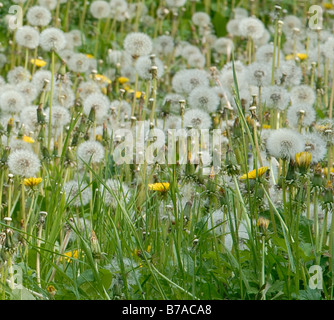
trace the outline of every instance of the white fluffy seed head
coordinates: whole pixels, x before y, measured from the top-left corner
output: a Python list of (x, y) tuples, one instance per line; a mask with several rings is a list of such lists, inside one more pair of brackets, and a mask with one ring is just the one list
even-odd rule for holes
[(180, 94), (184, 93), (188, 94), (194, 89), (199, 86), (209, 86), (209, 76), (207, 72), (203, 70), (197, 69), (182, 69), (175, 74), (172, 80), (172, 86), (175, 92), (180, 93)]
[(101, 162), (104, 158), (104, 152), (105, 154), (104, 148), (102, 144), (96, 141), (86, 141), (81, 143), (78, 147), (77, 152), (77, 156), (79, 160), (86, 163), (97, 164)]
[(91, 188), (85, 183), (79, 183), (79, 182), (75, 180), (71, 180), (64, 184), (65, 198), (67, 203), (72, 206), (77, 207), (84, 206), (89, 203), (90, 199), (91, 201), (92, 195)]
[(294, 130), (285, 128), (280, 128), (282, 129), (273, 130), (270, 134), (267, 140), (266, 145), (269, 154), (274, 157), (279, 158), (286, 159), (294, 159), (296, 153), (304, 151), (305, 145), (304, 139), (301, 134), (300, 134)]
[(262, 21), (256, 18), (252, 17), (248, 17), (243, 19), (240, 21), (239, 29), (241, 35), (247, 38), (250, 37), (253, 39), (257, 39), (261, 38), (263, 34), (265, 29), (264, 25)]
[[(53, 128), (61, 128), (65, 126), (69, 123), (71, 118), (70, 113), (67, 109), (61, 106), (53, 106), (51, 112), (51, 124)], [(45, 111), (46, 117), (47, 122), (49, 122), (49, 109), (48, 107)]]
[(33, 6), (28, 9), (27, 14), (27, 20), (30, 25), (35, 26), (47, 26), (50, 22), (52, 18), (51, 15), (50, 11), (46, 8), (41, 6)]
[(57, 4), (57, 0), (38, 0), (39, 5), (49, 10), (54, 10), (56, 8)]
[(16, 90), (10, 90), (2, 93), (0, 97), (0, 109), (5, 113), (12, 114), (20, 112), (24, 107), (26, 103), (25, 99), (23, 95), (23, 94)]
[(18, 91), (23, 94), (24, 98), (25, 98), (26, 102), (31, 103), (37, 98), (38, 92), (37, 88), (35, 86), (32, 82), (26, 81), (18, 84), (17, 87)]
[(271, 68), (270, 64), (262, 63), (258, 62), (254, 62), (248, 66), (249, 82), (250, 84), (258, 87), (262, 87), (270, 83), (271, 75)]
[(42, 31), (40, 35), (40, 45), (44, 51), (59, 51), (65, 48), (66, 44), (66, 40), (65, 35), (63, 31), (57, 28), (50, 27)]
[(317, 163), (322, 160), (323, 160), (326, 155), (327, 151), (326, 143), (318, 133), (314, 132), (311, 133), (309, 132), (303, 135), (305, 142), (305, 151), (306, 151), (310, 152), (312, 156), (311, 161), (311, 163)]
[(301, 86), (296, 86), (292, 88), (290, 92), (291, 96), (291, 100), (292, 104), (313, 105), (316, 99), (316, 96), (314, 90), (310, 86), (306, 85), (299, 85)]
[(96, 121), (99, 123), (103, 122), (107, 116), (107, 114), (110, 103), (109, 99), (107, 97), (100, 93), (94, 93), (90, 95), (83, 101), (83, 110), (84, 114), (89, 115), (93, 106), (95, 109), (95, 113)]
[(92, 3), (90, 7), (90, 11), (93, 17), (97, 19), (102, 19), (106, 18), (110, 15), (111, 11), (110, 5), (108, 2), (100, 0), (99, 0), (92, 2)]
[(298, 128), (298, 125), (301, 125), (303, 127), (308, 127), (314, 122), (316, 117), (316, 113), (314, 109), (311, 105), (303, 104), (294, 104), (288, 108), (287, 111), (287, 118), (289, 125), (293, 128)]
[[(152, 74), (151, 70), (152, 66), (152, 61), (150, 57), (151, 56), (142, 56), (137, 59), (135, 67), (139, 77), (145, 80), (151, 80), (152, 78)], [(162, 62), (159, 58), (155, 57), (154, 59), (154, 63), (157, 68), (157, 78), (160, 79), (164, 72), (164, 66)]]
[(29, 80), (31, 76), (30, 72), (23, 67), (19, 66), (17, 67), (15, 67), (7, 73), (7, 79), (8, 83), (13, 84), (17, 84), (24, 81), (29, 81)]
[(85, 54), (79, 53), (74, 53), (71, 57), (68, 62), (68, 66), (71, 71), (78, 73), (83, 73), (87, 71), (89, 67), (89, 59)]
[(126, 203), (129, 201), (130, 197), (130, 193), (129, 189), (127, 185), (115, 179), (108, 179), (105, 183), (106, 187), (102, 184), (101, 191), (101, 192), (103, 196), (103, 201), (105, 205), (114, 207), (117, 206), (117, 201), (115, 197)]
[(216, 111), (219, 104), (219, 98), (215, 90), (209, 87), (205, 86), (199, 86), (190, 92), (188, 99), (188, 104), (190, 108), (203, 110), (209, 113)]
[(35, 49), (39, 44), (39, 32), (34, 28), (30, 26), (24, 26), (22, 27), (17, 29), (17, 30), (15, 34), (15, 38), (18, 45), (29, 49)]
[(184, 127), (188, 127), (190, 126), (195, 129), (210, 129), (212, 123), (211, 118), (207, 112), (199, 109), (190, 109), (185, 112), (184, 117)]
[(187, 0), (166, 0), (166, 5), (169, 7), (181, 7), (185, 5), (186, 1)]
[(262, 101), (266, 106), (266, 107), (275, 109), (280, 110), (282, 111), (286, 109), (290, 101), (290, 95), (289, 93), (284, 87), (275, 85), (271, 86), (263, 87), (262, 92)]
[(144, 55), (148, 55), (151, 53), (153, 45), (152, 46), (152, 41), (151, 39), (147, 34), (139, 32), (133, 32), (129, 34), (128, 34), (124, 40), (124, 48), (131, 56), (136, 57), (142, 56)]
[(10, 153), (10, 154), (8, 158), (8, 166), (11, 173), (24, 177), (34, 177), (39, 170), (40, 166), (41, 166), (40, 161), (37, 155), (34, 153), (30, 151), (24, 150), (17, 150), (15, 151)]
[(39, 70), (35, 72), (32, 77), (32, 82), (36, 89), (40, 92), (42, 91), (45, 86), (45, 91), (49, 91), (51, 87), (51, 81), (52, 75), (51, 71), (47, 70)]

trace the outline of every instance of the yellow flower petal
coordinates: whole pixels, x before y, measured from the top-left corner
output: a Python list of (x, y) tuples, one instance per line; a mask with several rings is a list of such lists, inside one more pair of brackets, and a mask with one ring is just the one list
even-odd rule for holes
[[(244, 180), (248, 178), (249, 179), (256, 179), (256, 171), (255, 169), (251, 171), (246, 174), (243, 175), (239, 178), (242, 180)], [(258, 168), (257, 173), (258, 177), (261, 177), (268, 169), (268, 167), (266, 166), (264, 167), (262, 167)]]
[(96, 74), (95, 76), (91, 75), (90, 74), (90, 78), (91, 78), (97, 81), (102, 83), (106, 83), (111, 84), (112, 81), (107, 77), (101, 74)]
[(75, 250), (69, 251), (64, 253), (65, 257), (61, 257), (60, 260), (61, 261), (63, 261), (63, 259), (67, 262), (71, 262), (73, 258), (74, 259), (78, 259), (79, 255), (79, 250), (77, 249)]
[(38, 185), (42, 182), (42, 178), (38, 178), (30, 177), (32, 178), (28, 178), (24, 179), (24, 185), (29, 187), (33, 187)]
[(119, 77), (118, 80), (119, 83), (122, 84), (123, 84), (129, 81), (129, 79), (125, 77)]
[(33, 143), (36, 141), (34, 139), (28, 136), (25, 136), (25, 134), (22, 138), (23, 141), (27, 143)]
[(94, 59), (94, 56), (91, 54), (86, 54), (86, 57), (90, 59)]
[(39, 59), (31, 59), (30, 62), (38, 67), (42, 67), (46, 65), (47, 63), (46, 61)]
[(170, 184), (168, 183), (156, 183), (152, 184), (149, 184), (148, 186), (149, 190), (157, 191), (161, 192), (165, 192), (169, 190)]
[[(305, 53), (297, 53), (296, 56), (302, 61), (308, 58), (308, 55)], [(294, 55), (292, 54), (288, 55), (284, 58), (287, 60), (291, 60), (294, 59)]]

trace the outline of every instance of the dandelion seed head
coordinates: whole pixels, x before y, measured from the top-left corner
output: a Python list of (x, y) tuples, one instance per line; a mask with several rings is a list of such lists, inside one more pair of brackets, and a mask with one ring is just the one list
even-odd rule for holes
[(270, 155), (276, 158), (289, 159), (294, 159), (296, 153), (304, 151), (305, 145), (304, 139), (301, 134), (292, 129), (282, 128), (275, 130), (271, 131), (266, 143), (267, 150)]
[(186, 0), (166, 0), (166, 5), (169, 7), (174, 7), (178, 8), (184, 6), (186, 2)]
[(24, 82), (20, 82), (17, 86), (17, 90), (23, 95), (26, 101), (26, 102), (31, 103), (36, 99), (38, 95), (38, 91), (33, 82), (25, 81)]
[(40, 45), (44, 51), (60, 51), (65, 48), (66, 44), (66, 40), (65, 35), (63, 31), (57, 28), (50, 27), (50, 28), (45, 29), (41, 32), (40, 37)]
[(304, 127), (308, 127), (314, 122), (316, 117), (316, 113), (314, 109), (311, 105), (303, 104), (292, 104), (287, 110), (287, 119), (289, 123), (289, 125), (293, 128), (298, 128), (299, 124)]
[(97, 164), (101, 162), (104, 158), (104, 154), (105, 154), (104, 148), (102, 144), (96, 141), (85, 141), (80, 144), (79, 145), (77, 149), (77, 156), (80, 161), (84, 161), (86, 163)]
[(248, 18), (244, 18), (240, 21), (239, 30), (241, 35), (245, 37), (250, 37), (253, 39), (259, 39), (263, 34), (265, 29), (264, 25), (262, 21), (254, 17), (246, 17)]
[(124, 43), (123, 43), (125, 51), (127, 51), (131, 56), (136, 57), (142, 56), (144, 55), (148, 55), (151, 53), (153, 46), (151, 38), (146, 34), (145, 33), (137, 32), (133, 32), (128, 34), (124, 40)]
[(40, 161), (37, 155), (31, 151), (25, 150), (17, 150), (11, 152), (8, 158), (8, 166), (11, 173), (24, 177), (30, 177), (35, 176), (41, 166)]
[[(69, 110), (61, 106), (53, 106), (51, 112), (51, 124), (53, 128), (62, 128), (67, 125), (70, 121), (71, 120), (71, 116)], [(48, 123), (49, 121), (49, 109), (48, 107), (45, 111), (46, 115), (46, 119)]]
[(39, 44), (39, 32), (34, 28), (30, 26), (24, 26), (22, 27), (17, 29), (16, 34), (15, 32), (15, 37), (17, 44), (23, 47), (30, 49), (35, 49)]
[(72, 206), (77, 207), (79, 207), (87, 205), (90, 201), (92, 197), (92, 195), (91, 188), (85, 183), (84, 182), (80, 183), (76, 180), (70, 180), (64, 184), (64, 188), (66, 203), (68, 203)]
[(68, 66), (71, 71), (78, 73), (83, 73), (87, 71), (89, 67), (89, 59), (85, 54), (79, 53), (74, 53), (68, 61)]
[(38, 0), (39, 5), (51, 11), (55, 9), (57, 5), (57, 0)]
[(300, 85), (292, 88), (290, 92), (291, 96), (291, 100), (292, 104), (298, 104), (313, 105), (315, 101), (316, 97), (314, 90), (310, 86), (306, 85)]
[(9, 84), (17, 84), (24, 81), (29, 81), (29, 80), (31, 76), (30, 72), (23, 67), (19, 66), (17, 67), (15, 67), (7, 73), (7, 80)]
[(287, 108), (290, 101), (290, 95), (289, 93), (284, 87), (275, 85), (273, 86), (269, 86), (263, 87), (262, 92), (262, 102), (266, 104), (266, 107), (275, 109), (283, 111)]
[[(51, 71), (47, 70), (38, 70), (33, 74), (32, 79), (31, 81), (35, 88), (40, 92), (43, 90), (44, 86), (46, 91), (49, 91), (51, 87), (51, 81), (52, 75)], [(46, 82), (47, 79), (47, 84)]]
[(192, 21), (194, 24), (195, 25), (201, 27), (209, 26), (211, 23), (211, 19), (209, 15), (205, 12), (195, 12), (192, 16)]
[(51, 21), (52, 18), (49, 9), (46, 8), (41, 6), (33, 6), (28, 9), (26, 17), (29, 24), (33, 26), (39, 26), (44, 27), (48, 25)]
[(210, 129), (212, 121), (211, 118), (207, 112), (203, 110), (197, 109), (190, 109), (185, 112), (184, 117), (184, 127), (188, 127), (190, 126), (195, 129)]
[(271, 68), (269, 64), (257, 62), (255, 62), (248, 66), (249, 82), (251, 84), (258, 87), (262, 87), (270, 83), (271, 75)]
[(317, 163), (321, 161), (325, 158), (327, 151), (326, 144), (325, 140), (321, 137), (321, 135), (316, 132), (310, 132), (303, 134), (303, 135), (305, 142), (305, 150), (310, 153), (311, 153), (312, 157), (311, 159), (311, 163)]
[(90, 6), (90, 11), (93, 17), (97, 19), (102, 19), (106, 18), (110, 15), (111, 11), (110, 5), (108, 2), (100, 0), (96, 0), (95, 2), (94, 0)]
[(24, 107), (26, 102), (24, 97), (23, 94), (16, 90), (10, 90), (2, 93), (0, 97), (0, 108), (3, 112), (11, 114), (17, 113), (21, 111)]
[(166, 35), (163, 35), (159, 36), (153, 40), (153, 50), (157, 55), (166, 56), (167, 56), (173, 53), (174, 47), (174, 41), (173, 37)]
[(107, 116), (107, 114), (110, 103), (109, 99), (104, 95), (100, 93), (94, 93), (90, 95), (83, 101), (83, 110), (84, 114), (89, 115), (93, 107), (95, 108), (95, 112), (96, 122), (99, 123), (103, 122)]
[[(121, 183), (121, 182), (115, 179), (108, 179), (104, 184), (108, 187), (107, 188), (102, 185), (101, 188), (101, 192), (103, 196), (103, 201), (106, 206), (109, 206), (116, 207), (118, 203), (116, 199), (115, 200), (115, 196), (121, 201), (125, 204), (130, 200), (130, 192), (129, 188), (125, 183)], [(113, 192), (108, 192), (110, 191), (107, 189), (109, 189)]]
[[(137, 59), (135, 67), (139, 77), (145, 80), (151, 80), (152, 78), (151, 67), (152, 69), (152, 62), (150, 56), (142, 56)], [(164, 66), (162, 62), (159, 58), (155, 57), (154, 60), (155, 65), (157, 68), (157, 78), (160, 79), (164, 72)]]
[(188, 103), (190, 108), (196, 109), (200, 109), (210, 113), (216, 111), (217, 108), (219, 104), (219, 99), (217, 94), (215, 90), (209, 87), (203, 86), (199, 86), (197, 87), (191, 91), (188, 98)]

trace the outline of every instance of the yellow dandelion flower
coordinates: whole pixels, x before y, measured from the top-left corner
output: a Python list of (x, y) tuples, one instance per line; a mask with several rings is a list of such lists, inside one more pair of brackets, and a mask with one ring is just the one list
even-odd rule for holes
[(261, 217), (259, 217), (257, 221), (257, 227), (259, 227), (263, 229), (263, 230), (267, 230), (270, 222), (267, 218)]
[(93, 75), (90, 75), (90, 78), (92, 78), (97, 81), (102, 83), (106, 83), (111, 84), (112, 81), (107, 77), (101, 74), (96, 74), (93, 78)]
[[(256, 179), (256, 171), (255, 169), (251, 171), (246, 174), (243, 175), (239, 178), (242, 180), (244, 180), (248, 178), (249, 179)], [(266, 166), (264, 167), (262, 167), (258, 168), (257, 173), (258, 177), (259, 177), (263, 176), (268, 169), (268, 167)]]
[(125, 77), (119, 77), (118, 80), (119, 83), (122, 84), (127, 83), (129, 80), (129, 78)]
[[(302, 61), (308, 58), (308, 55), (305, 53), (297, 53), (296, 56)], [(294, 55), (292, 54), (288, 55), (284, 58), (287, 60), (291, 60), (294, 59)]]
[[(128, 85), (123, 88), (129, 93), (133, 93), (134, 91), (135, 90), (131, 89)], [(136, 91), (136, 97), (138, 100), (141, 96), (141, 92), (140, 91)]]
[(61, 257), (60, 260), (61, 261), (63, 261), (63, 259), (67, 262), (71, 262), (73, 258), (74, 259), (78, 259), (79, 255), (79, 250), (77, 249), (75, 250), (69, 251), (64, 253), (65, 257)]
[[(322, 171), (325, 176), (327, 176), (328, 170), (328, 168), (323, 168)], [(330, 173), (331, 175), (334, 174), (334, 170), (333, 166), (330, 170)]]
[(167, 192), (169, 190), (170, 184), (165, 182), (166, 183), (159, 183), (149, 184), (148, 186), (149, 190), (157, 191), (162, 192)]
[(34, 139), (28, 136), (25, 136), (25, 134), (22, 138), (23, 141), (27, 143), (33, 143), (36, 141)]
[(55, 287), (53, 285), (49, 285), (47, 288), (47, 290), (53, 297), (55, 295), (57, 291)]
[(104, 87), (102, 89), (101, 87), (101, 92), (105, 95), (107, 95), (107, 89), (108, 88)]
[(94, 59), (94, 56), (91, 54), (86, 54), (86, 57), (90, 59)]
[(264, 129), (271, 129), (271, 126), (266, 124), (263, 124), (262, 127)]
[(323, 5), (325, 9), (333, 9), (334, 5), (333, 7), (333, 3), (324, 3)]
[(146, 250), (149, 254), (150, 252), (152, 247), (150, 246), (152, 245), (148, 245), (147, 250)]
[(28, 178), (24, 179), (24, 185), (28, 187), (34, 187), (38, 185), (42, 182), (42, 178), (38, 177), (40, 178), (30, 177), (32, 178)]
[(312, 158), (312, 154), (308, 152), (300, 152), (295, 154), (295, 159), (298, 166), (298, 167), (303, 168), (305, 169), (309, 167)]
[(102, 142), (103, 138), (102, 135), (98, 134), (96, 136), (96, 141)]
[(31, 59), (30, 62), (38, 67), (42, 67), (46, 65), (47, 63), (47, 62), (41, 59)]

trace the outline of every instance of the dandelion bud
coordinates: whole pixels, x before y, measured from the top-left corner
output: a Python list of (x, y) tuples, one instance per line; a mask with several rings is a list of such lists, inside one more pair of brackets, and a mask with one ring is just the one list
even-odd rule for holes
[(260, 231), (264, 233), (265, 233), (268, 228), (270, 221), (267, 219), (263, 217), (259, 217), (257, 221), (257, 227), (259, 227)]
[(90, 240), (92, 253), (94, 258), (100, 258), (101, 254), (101, 250), (100, 247), (99, 242), (94, 231), (95, 230), (92, 230), (92, 234)]

